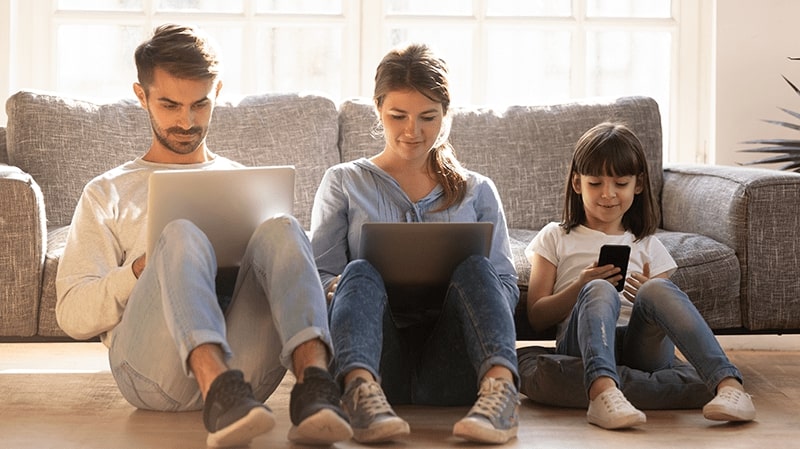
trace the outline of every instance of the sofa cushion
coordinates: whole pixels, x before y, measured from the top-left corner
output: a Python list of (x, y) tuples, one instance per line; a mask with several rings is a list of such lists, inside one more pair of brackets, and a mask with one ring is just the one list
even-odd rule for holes
[(740, 302), (740, 288), (741, 274), (738, 260), (733, 249), (708, 237), (696, 234), (666, 231), (661, 230), (655, 235), (664, 245), (678, 265), (676, 272), (671, 276), (671, 280), (687, 294), (712, 329), (722, 329), (731, 327), (731, 323), (742, 323), (742, 312)]
[[(627, 97), (543, 106), (511, 106), (504, 108), (477, 108), (453, 107), (450, 112), (452, 127), (450, 138), (459, 159), (466, 167), (489, 177), (496, 183), (504, 205), (509, 228), (539, 229), (549, 222), (561, 219), (564, 183), (576, 141), (586, 130), (603, 121), (612, 120), (626, 122), (642, 141), (648, 158), (654, 195), (659, 198), (662, 184), (662, 145), (661, 122), (657, 103), (652, 98), (638, 97)], [(376, 115), (372, 103), (365, 100), (346, 101), (340, 106), (341, 150), (344, 161), (375, 154), (383, 148), (383, 139), (374, 137), (372, 131), (376, 122)]]
[[(47, 92), (22, 91), (9, 98), (6, 107), (8, 114), (8, 157), (11, 164), (16, 165), (32, 175), (43, 191), (49, 226), (63, 226), (69, 224), (78, 198), (84, 185), (95, 176), (124, 162), (144, 154), (151, 142), (151, 132), (147, 114), (134, 99), (102, 104), (83, 99), (74, 99)], [(339, 161), (337, 112), (335, 104), (328, 97), (299, 94), (265, 94), (246, 97), (235, 103), (221, 101), (215, 110), (208, 136), (208, 144), (213, 151), (247, 165), (295, 165), (297, 170), (295, 215), (307, 228), (310, 224), (310, 211), (316, 189), (326, 168)]]

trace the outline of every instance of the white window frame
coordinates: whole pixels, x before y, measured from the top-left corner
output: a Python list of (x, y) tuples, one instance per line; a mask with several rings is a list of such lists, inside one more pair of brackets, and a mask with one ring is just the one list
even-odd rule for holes
[[(711, 144), (713, 118), (711, 112), (713, 67), (711, 33), (714, 0), (673, 0), (671, 32), (673, 36), (669, 116), (662, 119), (670, 126), (665, 132), (665, 162), (707, 162)], [(187, 20), (186, 14), (97, 12), (90, 13), (56, 12), (56, 0), (7, 0), (0, 3), (0, 36), (0, 92), (7, 92), (6, 97), (23, 88), (53, 90), (56, 83), (53, 52), (56, 46), (53, 24), (78, 20), (97, 23), (129, 22), (149, 30), (158, 23)], [(389, 16), (384, 13), (384, 2), (380, 0), (343, 0), (342, 15), (313, 16), (314, 23), (325, 21), (344, 25), (342, 67), (353, 67), (353, 72), (342, 77), (342, 92), (349, 93), (343, 96), (370, 96), (375, 66), (385, 52), (386, 43), (376, 38), (362, 39), (362, 36), (384, 36), (386, 27), (397, 24), (417, 24), (430, 25), (437, 21), (474, 26), (474, 63), (480, 68), (486, 60), (486, 50), (480, 37), (486, 18), (481, 15), (437, 18), (408, 16)], [(305, 17), (296, 15), (256, 16), (251, 6), (241, 15), (203, 15), (202, 20), (245, 22), (245, 33), (252, 33), (254, 27), (291, 23), (303, 24)], [(574, 98), (581, 98), (584, 80), (582, 39), (573, 39), (572, 89)], [(489, 99), (483, 98), (481, 86), (486, 83), (485, 72), (475, 71), (473, 83), (473, 97), (479, 103), (489, 103)], [(243, 69), (242, 93), (257, 93), (249, 90), (256, 84), (246, 75), (253, 72), (246, 65)], [(592, 23), (581, 23), (582, 11), (578, 11), (578, 19), (565, 18), (563, 22), (582, 31)], [(474, 2), (476, 12), (481, 10), (485, 0), (463, 0)], [(3, 107), (0, 113), (0, 126), (5, 126), (7, 118)], [(585, 0), (572, 0), (574, 8), (584, 8)], [(641, 19), (641, 25), (653, 25), (653, 19)], [(145, 0), (146, 11), (151, 10), (152, 0)], [(511, 24), (516, 18), (506, 18)], [(556, 24), (560, 19), (548, 19)], [(665, 22), (659, 18), (659, 27)], [(629, 27), (631, 19), (624, 21)]]

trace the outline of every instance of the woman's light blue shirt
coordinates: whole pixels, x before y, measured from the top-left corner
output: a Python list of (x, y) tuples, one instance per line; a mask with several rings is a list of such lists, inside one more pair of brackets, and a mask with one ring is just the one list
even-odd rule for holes
[(439, 184), (426, 196), (415, 203), (411, 201), (394, 178), (366, 158), (336, 165), (327, 170), (316, 194), (311, 217), (311, 241), (321, 279), (326, 289), (334, 277), (342, 273), (347, 263), (359, 254), (361, 225), (366, 222), (494, 222), (494, 231), (490, 259), (502, 281), (512, 291), (517, 290), (517, 277), (512, 258), (506, 220), (500, 198), (492, 179), (468, 170), (466, 195), (461, 202), (445, 210), (434, 212), (444, 195), (443, 187)]

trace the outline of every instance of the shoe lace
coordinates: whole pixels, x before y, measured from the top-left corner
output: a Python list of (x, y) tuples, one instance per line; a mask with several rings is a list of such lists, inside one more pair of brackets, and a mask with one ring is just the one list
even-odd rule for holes
[(729, 403), (738, 404), (739, 402), (746, 393), (733, 388), (723, 388), (718, 393), (719, 398)]
[(510, 402), (514, 400), (514, 395), (509, 385), (503, 381), (491, 378), (487, 378), (481, 385), (478, 395), (478, 399), (472, 408), (470, 414), (478, 414), (483, 415), (489, 418), (495, 417), (500, 415)]
[(366, 382), (356, 388), (353, 402), (356, 408), (372, 416), (376, 416), (382, 414), (393, 414), (392, 409), (379, 385), (374, 382)]
[(627, 400), (623, 394), (619, 390), (615, 390), (607, 394), (602, 396), (602, 400), (607, 410), (611, 413), (624, 409), (630, 408), (632, 407)]

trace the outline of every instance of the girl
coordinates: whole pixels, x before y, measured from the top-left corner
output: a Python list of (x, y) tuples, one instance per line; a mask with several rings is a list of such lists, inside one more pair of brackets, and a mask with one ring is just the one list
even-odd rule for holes
[[(490, 179), (461, 167), (447, 139), (446, 117), (450, 102), (446, 65), (424, 45), (412, 45), (388, 53), (376, 69), (374, 100), (386, 142), (383, 150), (375, 156), (333, 166), (326, 172), (315, 199), (311, 221), (312, 243), (320, 276), (328, 293), (331, 331), (335, 350), (335, 376), (344, 386), (343, 405), (350, 418), (356, 441), (368, 443), (392, 440), (409, 433), (409, 425), (395, 414), (388, 402), (442, 405), (470, 404), (479, 397), (467, 416), (455, 424), (453, 434), (467, 440), (489, 443), (503, 443), (517, 435), (518, 381), (513, 312), (519, 293), (504, 214), (496, 188)], [(388, 307), (386, 289), (379, 273), (366, 261), (352, 258), (358, 251), (362, 223), (369, 222), (416, 221), (493, 222), (494, 232), (490, 257), (470, 256), (454, 270), (440, 310), (399, 315)]]
[[(659, 215), (651, 192), (647, 165), (641, 141), (622, 124), (602, 123), (587, 131), (577, 143), (567, 180), (563, 221), (546, 225), (528, 246), (526, 254), (532, 264), (528, 295), (528, 318), (534, 329), (543, 330), (557, 324), (556, 353), (583, 357), (584, 382), (590, 400), (587, 414), (588, 422), (607, 429), (632, 427), (646, 422), (645, 415), (630, 404), (620, 390), (616, 365), (620, 364), (650, 372), (669, 367), (674, 359), (675, 345), (694, 367), (715, 397), (702, 409), (706, 419), (726, 421), (747, 421), (755, 419), (755, 411), (751, 398), (743, 389), (741, 373), (729, 361), (710, 329), (686, 294), (667, 279), (677, 266), (664, 247), (653, 235), (659, 222)], [(596, 266), (600, 247), (605, 244), (630, 245), (629, 275), (620, 294), (613, 285), (623, 280), (619, 268), (612, 265)]]

